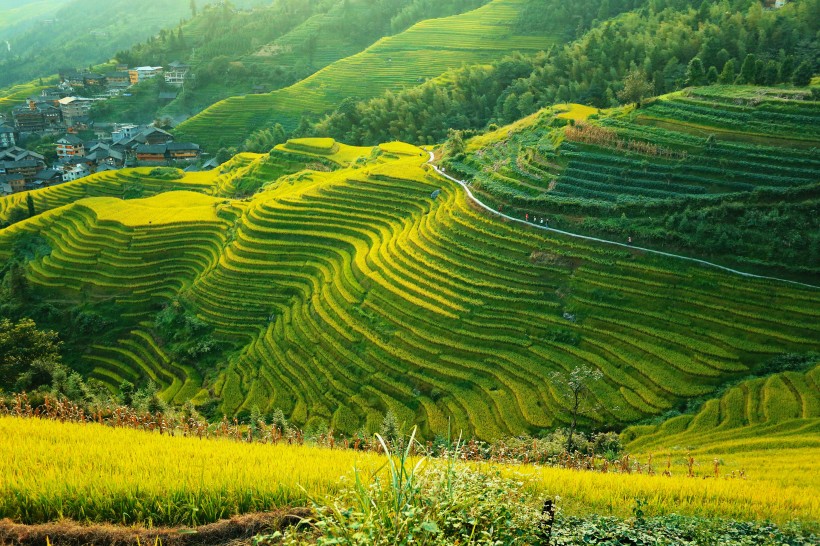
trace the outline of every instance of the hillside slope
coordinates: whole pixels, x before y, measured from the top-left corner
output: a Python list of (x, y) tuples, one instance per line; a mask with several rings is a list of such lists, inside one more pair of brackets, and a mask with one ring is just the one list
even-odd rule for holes
[[(476, 7), (489, 0), (450, 0), (428, 5), (422, 0), (409, 2), (357, 0), (334, 0), (330, 2), (294, 4), (277, 1), (250, 11), (231, 9), (226, 5), (199, 10), (198, 15), (161, 34), (159, 39), (150, 39), (116, 55), (118, 60), (131, 65), (166, 65), (175, 61), (186, 62), (191, 68), (186, 84), (175, 100), (168, 103), (155, 100), (159, 91), (157, 82), (150, 81), (132, 88), (130, 96), (122, 96), (98, 106), (93, 113), (95, 120), (114, 121), (125, 119), (150, 122), (160, 116), (170, 116), (177, 119), (189, 117), (216, 102), (227, 97), (283, 88), (305, 78), (335, 61), (358, 53), (392, 31), (399, 18), (404, 22), (396, 31), (400, 31), (421, 19), (456, 14)], [(420, 5), (425, 9), (415, 10), (410, 18), (401, 16), (405, 11)]]
[(816, 283), (820, 270), (820, 227), (818, 211), (820, 120), (814, 89), (770, 88), (747, 86), (712, 86), (689, 89), (647, 101), (639, 109), (628, 107), (603, 111), (559, 105), (545, 110), (522, 121), (470, 140), (464, 150), (453, 150), (447, 165), (472, 181), (474, 191), (487, 202), (519, 217), (549, 217), (549, 226), (705, 258), (738, 267), (790, 275)]
[(721, 398), (707, 401), (698, 413), (682, 415), (668, 420), (659, 425), (632, 427), (623, 432), (629, 451), (642, 453), (671, 451), (680, 454), (687, 450), (702, 455), (711, 453), (720, 454), (801, 448), (820, 449), (820, 365), (806, 372), (793, 371), (745, 381), (727, 391)]
[[(191, 216), (146, 215), (141, 201), (103, 202), (116, 215), (102, 215), (97, 202), (74, 201), (98, 186), (80, 181), (33, 193), (38, 208), (60, 189), (59, 207), (0, 232), (0, 254), (21, 262), (31, 291), (26, 311), (43, 310), (57, 328), (79, 331), (72, 317), (92, 312), (104, 326), (73, 341), (76, 368), (116, 389), (122, 380), (158, 382), (166, 399), (178, 402), (191, 398), (203, 408), (216, 396), (227, 413), (281, 408), (298, 424), (316, 426), (325, 423), (344, 433), (378, 426), (385, 411), (392, 408), (404, 423), (419, 423), (427, 435), (447, 429), (447, 423), (486, 438), (552, 427), (568, 421), (568, 403), (549, 375), (583, 363), (601, 369), (607, 378), (594, 388), (603, 409), (584, 422), (615, 427), (667, 411), (782, 352), (817, 350), (819, 295), (817, 291), (736, 277), (675, 261), (556, 236), (497, 221), (474, 208), (457, 185), (439, 178), (424, 166), (427, 154), (412, 146), (392, 144), (373, 149), (344, 147), (328, 139), (292, 142), (268, 156), (241, 155), (228, 173), (199, 173), (168, 182), (168, 189), (183, 189), (188, 182), (210, 186), (205, 191), (216, 195), (250, 175), (269, 180), (269, 186), (246, 202), (222, 198)], [(292, 161), (301, 154), (315, 168), (278, 179), (277, 161)], [(20, 252), (27, 237), (41, 237), (38, 252)], [(176, 209), (189, 198), (175, 193), (165, 204)]]
[(515, 32), (524, 0), (494, 0), (487, 5), (468, 13), (445, 18), (424, 21), (397, 35), (383, 39), (361, 53), (336, 62), (293, 86), (267, 94), (235, 97), (217, 103), (179, 126), (176, 131), (179, 138), (197, 141), (211, 149), (238, 145), (254, 130), (280, 122), (287, 130), (293, 130), (303, 115), (319, 114), (332, 109), (347, 97), (367, 98), (380, 95), (386, 91), (412, 86), (460, 65), (482, 63), (514, 51), (536, 51), (545, 49), (556, 40), (550, 36), (518, 36)]
[[(0, 25), (6, 17), (10, 23), (5, 29), (0, 26), (0, 37), (9, 41), (9, 46), (0, 48), (0, 88), (55, 74), (61, 68), (72, 67), (79, 68), (107, 61), (118, 51), (178, 23), (180, 19), (191, 15), (190, 0), (144, 0), (138, 3), (122, 0), (65, 0), (60, 2), (35, 2), (25, 8), (25, 16), (0, 6)], [(235, 0), (232, 4), (240, 8), (261, 4), (265, 0)], [(196, 3), (201, 7), (212, 0), (202, 0)]]

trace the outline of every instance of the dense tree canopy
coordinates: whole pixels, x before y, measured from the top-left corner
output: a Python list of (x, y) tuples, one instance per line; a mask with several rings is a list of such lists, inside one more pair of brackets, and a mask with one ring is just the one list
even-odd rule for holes
[[(635, 95), (663, 94), (690, 85), (713, 83), (779, 84), (806, 85), (818, 68), (820, 45), (817, 35), (820, 18), (820, 0), (801, 0), (777, 10), (764, 10), (758, 0), (705, 0), (695, 3), (678, 0), (656, 0), (635, 3), (600, 0), (572, 3), (582, 20), (594, 26), (574, 43), (533, 56), (505, 58), (490, 66), (464, 68), (410, 90), (360, 102), (352, 98), (327, 117), (304, 127), (306, 133), (331, 136), (350, 143), (373, 144), (395, 138), (423, 144), (444, 139), (449, 129), (482, 129), (489, 123), (509, 123), (551, 104), (570, 101), (605, 107), (635, 101)], [(567, 11), (566, 3), (549, 0), (540, 10), (530, 7), (524, 27), (544, 25), (550, 16), (564, 26), (576, 11)], [(610, 16), (635, 5), (643, 6), (608, 20), (596, 16), (605, 12)], [(631, 92), (622, 93), (631, 81)]]

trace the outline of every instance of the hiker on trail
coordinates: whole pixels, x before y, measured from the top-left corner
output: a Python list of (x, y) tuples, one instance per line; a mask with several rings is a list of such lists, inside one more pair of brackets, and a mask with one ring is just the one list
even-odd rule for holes
[(628, 244), (632, 244), (632, 238), (630, 235), (628, 238)]

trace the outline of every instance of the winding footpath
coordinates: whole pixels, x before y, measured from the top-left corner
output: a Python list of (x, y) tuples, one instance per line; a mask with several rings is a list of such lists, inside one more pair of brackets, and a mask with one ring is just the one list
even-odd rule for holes
[(580, 239), (617, 246), (692, 262), (718, 269), (734, 274), (749, 278), (769, 280), (792, 284), (814, 289), (820, 289), (820, 286), (774, 277), (759, 275), (733, 269), (700, 259), (637, 246), (630, 244), (583, 235), (553, 228), (543, 225), (536, 224), (523, 219), (513, 217), (496, 210), (487, 205), (476, 197), (469, 188), (469, 183), (446, 174), (443, 169), (434, 164), (434, 153), (428, 151), (429, 155), (428, 163), (440, 176), (457, 183), (463, 188), (470, 199), (488, 212), (496, 216), (542, 230)]

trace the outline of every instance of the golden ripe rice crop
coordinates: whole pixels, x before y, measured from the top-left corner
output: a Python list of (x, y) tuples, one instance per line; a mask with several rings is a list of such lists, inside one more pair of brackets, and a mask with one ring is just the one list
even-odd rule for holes
[[(338, 490), (343, 476), (351, 476), (354, 466), (368, 473), (380, 467), (385, 458), (374, 454), (302, 446), (246, 444), (223, 440), (202, 440), (108, 427), (0, 417), (0, 516), (26, 522), (46, 521), (63, 517), (124, 523), (201, 524), (234, 514), (306, 504), (306, 493), (320, 500)], [(647, 498), (650, 513), (674, 513), (784, 521), (796, 519), (819, 521), (820, 503), (816, 478), (796, 483), (787, 476), (785, 461), (799, 461), (808, 475), (818, 476), (816, 450), (787, 450), (768, 458), (769, 468), (784, 468), (783, 472), (762, 468), (745, 479), (687, 478), (677, 465), (672, 478), (645, 475), (601, 474), (530, 466), (500, 467), (503, 473), (525, 477), (537, 498), (559, 495), (567, 513), (595, 512), (628, 515), (636, 497)]]

